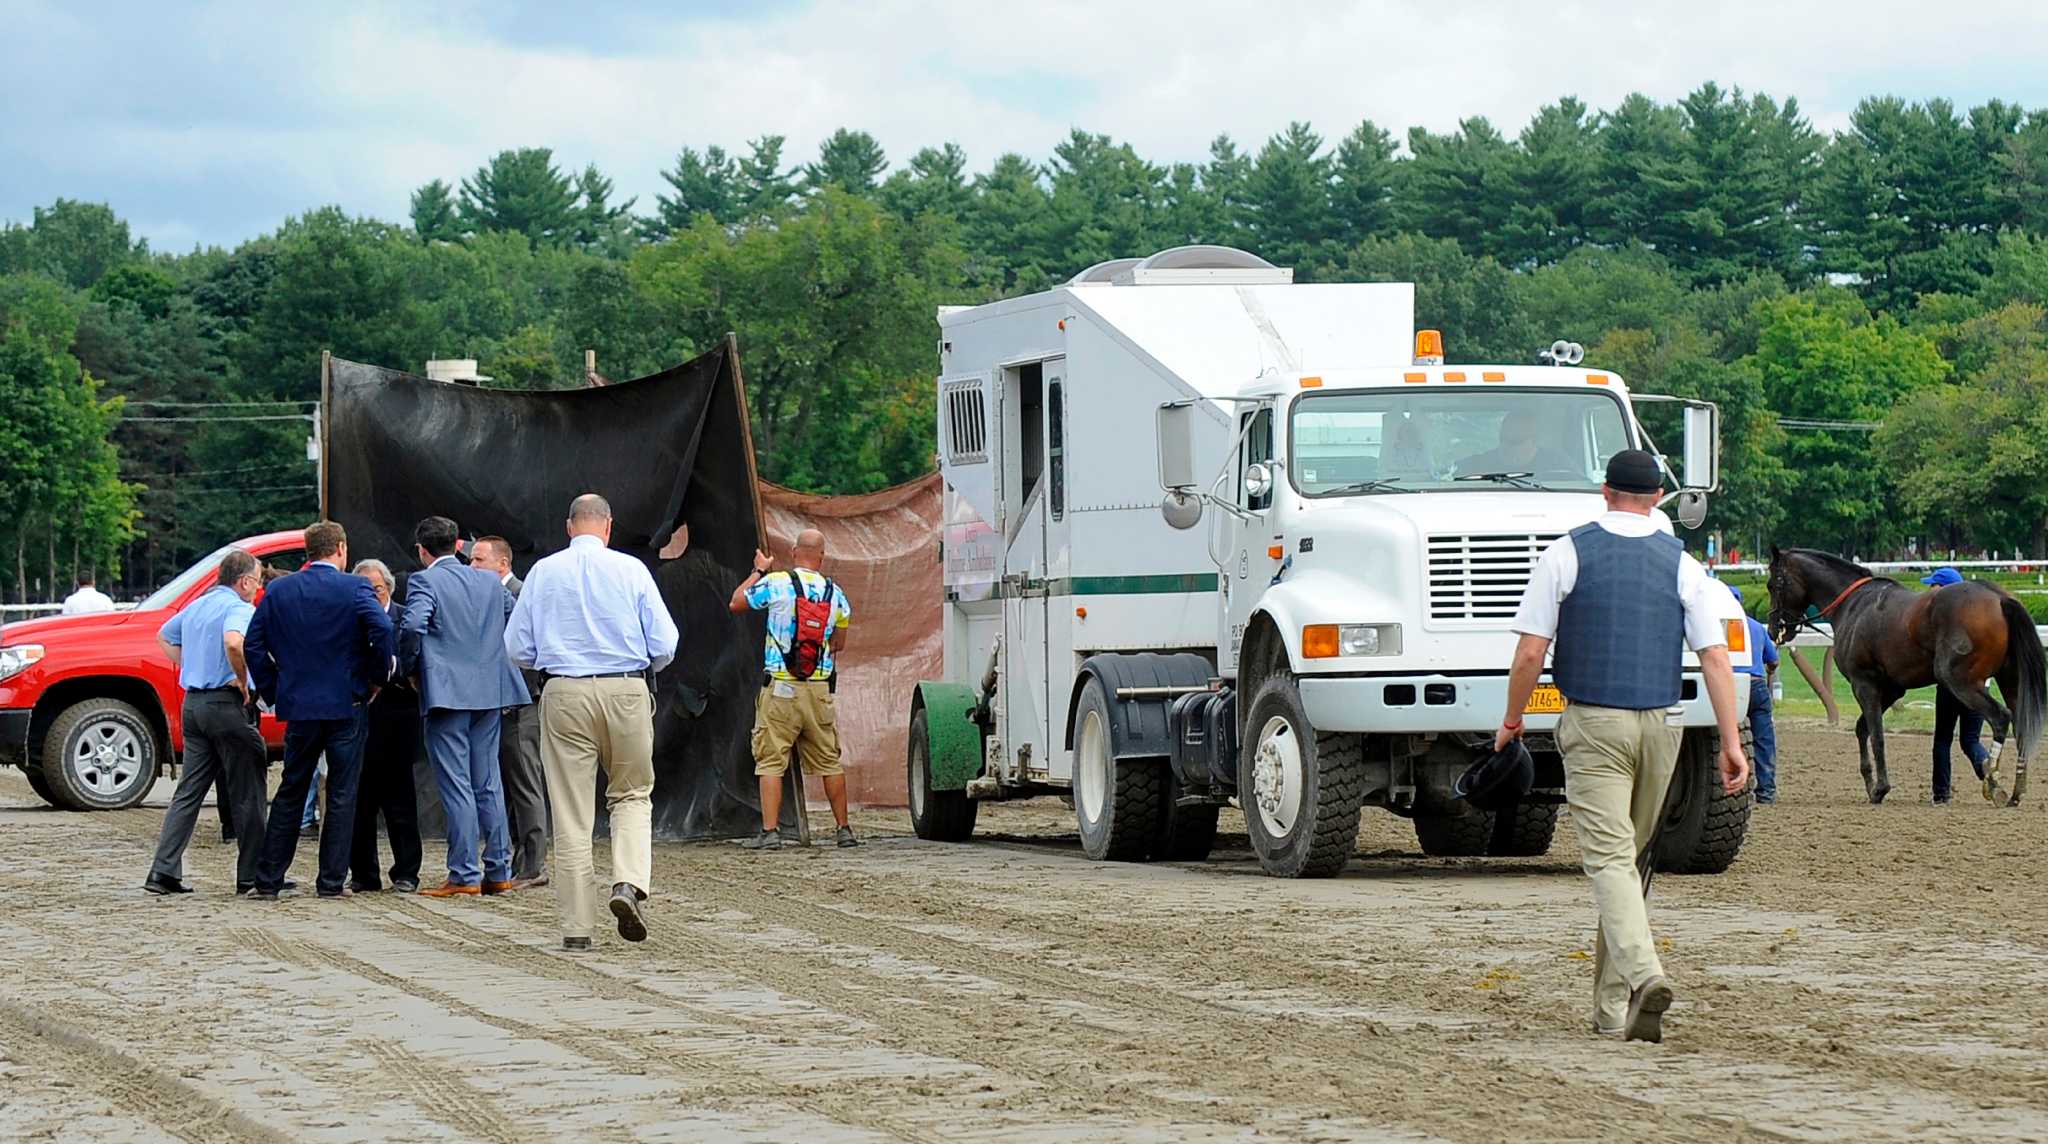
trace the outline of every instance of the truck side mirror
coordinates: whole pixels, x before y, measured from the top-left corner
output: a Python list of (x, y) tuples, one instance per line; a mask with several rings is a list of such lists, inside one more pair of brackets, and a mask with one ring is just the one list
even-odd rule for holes
[(1683, 465), (1681, 488), (1709, 492), (1717, 490), (1719, 482), (1718, 465), (1719, 458), (1718, 407), (1710, 402), (1686, 402), (1683, 411)]
[(1194, 408), (1192, 403), (1161, 404), (1157, 412), (1156, 432), (1159, 481), (1163, 490), (1171, 491), (1191, 489), (1197, 482), (1194, 451)]

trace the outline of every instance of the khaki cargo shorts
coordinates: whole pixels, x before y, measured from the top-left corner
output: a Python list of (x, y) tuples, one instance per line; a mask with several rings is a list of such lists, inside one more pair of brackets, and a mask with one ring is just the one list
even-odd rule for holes
[(760, 690), (752, 736), (752, 752), (757, 776), (783, 775), (788, 767), (792, 750), (799, 752), (803, 773), (810, 776), (835, 776), (843, 773), (836, 724), (835, 697), (823, 680), (796, 682), (778, 680)]

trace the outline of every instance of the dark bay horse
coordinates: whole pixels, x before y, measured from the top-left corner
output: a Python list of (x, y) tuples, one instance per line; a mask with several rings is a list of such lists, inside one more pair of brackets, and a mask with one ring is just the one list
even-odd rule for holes
[[(1882, 725), (1882, 714), (1909, 690), (1938, 683), (1986, 720), (2000, 749), (1986, 768), (1985, 795), (1996, 804), (2016, 806), (2025, 790), (2028, 762), (2037, 754), (2048, 715), (2048, 658), (2031, 617), (2019, 601), (1994, 585), (1974, 580), (1927, 592), (1916, 592), (1838, 556), (1808, 549), (1772, 548), (1768, 582), (1773, 638), (1785, 643), (1808, 621), (1809, 607), (1833, 623), (1835, 659), (1852, 686), (1861, 714), (1856, 725), (1864, 781), (1870, 802), (1879, 804), (1890, 790)], [(2000, 789), (1998, 773), (2009, 728), (2017, 731), (2019, 753), (2009, 797)], [(1995, 678), (2006, 704), (1994, 700), (1985, 683)]]

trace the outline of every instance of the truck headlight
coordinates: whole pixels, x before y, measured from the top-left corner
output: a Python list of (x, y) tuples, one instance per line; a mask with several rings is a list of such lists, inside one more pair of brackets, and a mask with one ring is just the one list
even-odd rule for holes
[(1303, 628), (1302, 655), (1306, 659), (1397, 655), (1401, 653), (1401, 625), (1392, 623), (1361, 625), (1311, 625)]
[(20, 673), (44, 657), (45, 651), (44, 646), (37, 644), (19, 644), (0, 648), (0, 680), (4, 680)]

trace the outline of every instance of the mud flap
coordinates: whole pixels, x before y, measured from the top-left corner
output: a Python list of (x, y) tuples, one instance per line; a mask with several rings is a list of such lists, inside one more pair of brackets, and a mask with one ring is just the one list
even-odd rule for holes
[(977, 703), (975, 689), (968, 685), (924, 681), (917, 684), (915, 703), (923, 708), (926, 714), (930, 753), (928, 764), (931, 788), (935, 790), (961, 790), (984, 769), (981, 729), (968, 718)]

